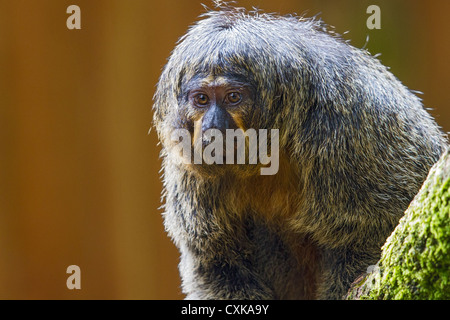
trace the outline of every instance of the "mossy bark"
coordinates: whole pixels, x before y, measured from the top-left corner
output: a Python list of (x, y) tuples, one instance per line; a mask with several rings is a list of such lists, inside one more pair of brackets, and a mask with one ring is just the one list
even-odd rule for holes
[(369, 273), (354, 283), (347, 297), (351, 300), (360, 299), (409, 299), (426, 300), (433, 299), (450, 299), (450, 150), (447, 150), (438, 162), (434, 165), (421, 189), (410, 205), (394, 231), (383, 246), (381, 258), (377, 265), (372, 268)]

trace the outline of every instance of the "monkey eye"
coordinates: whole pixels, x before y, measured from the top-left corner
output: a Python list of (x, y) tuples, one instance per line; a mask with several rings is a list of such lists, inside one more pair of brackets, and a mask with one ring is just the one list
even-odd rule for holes
[(242, 98), (240, 93), (238, 92), (232, 92), (227, 95), (227, 97), (228, 101), (232, 104), (236, 104), (240, 102)]
[(209, 102), (209, 97), (207, 95), (203, 94), (197, 94), (194, 98), (195, 104), (198, 106), (206, 106)]

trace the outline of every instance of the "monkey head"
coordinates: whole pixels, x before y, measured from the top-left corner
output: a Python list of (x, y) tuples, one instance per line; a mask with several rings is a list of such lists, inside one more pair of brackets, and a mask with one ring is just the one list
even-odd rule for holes
[[(258, 50), (251, 46), (257, 41), (248, 38), (248, 31), (244, 33), (236, 26), (228, 24), (227, 19), (236, 13), (216, 12), (209, 13), (210, 17), (199, 22), (179, 41), (161, 75), (155, 95), (154, 112), (154, 122), (166, 156), (181, 164), (185, 165), (187, 169), (214, 176), (222, 174), (231, 170), (251, 174), (257, 173), (262, 164), (261, 161), (251, 162), (252, 153), (249, 144), (253, 141), (246, 133), (255, 133), (261, 143), (260, 129), (268, 130), (264, 140), (271, 156), (271, 129), (278, 129), (280, 117), (275, 110), (280, 101), (279, 87), (276, 83), (277, 75), (271, 76), (267, 69), (277, 68), (271, 53), (259, 56)], [(216, 154), (220, 150), (216, 149), (210, 153), (217, 161), (210, 163), (204, 161), (198, 162), (195, 157), (196, 153), (208, 151), (208, 147), (212, 142), (222, 144), (223, 152)], [(237, 159), (239, 139), (234, 136), (232, 146), (226, 144), (228, 135), (238, 131), (244, 133), (245, 158), (243, 163)], [(186, 143), (190, 142), (188, 155), (180, 155), (180, 142)], [(226, 158), (231, 147), (233, 152), (233, 159)], [(178, 134), (182, 130), (190, 135)], [(216, 141), (221, 134), (221, 140)]]

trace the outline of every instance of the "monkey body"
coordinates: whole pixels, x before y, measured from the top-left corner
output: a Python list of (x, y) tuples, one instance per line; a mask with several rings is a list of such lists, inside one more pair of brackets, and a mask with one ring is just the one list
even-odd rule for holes
[[(429, 169), (447, 146), (445, 138), (418, 98), (405, 87), (377, 60), (364, 51), (354, 48), (339, 38), (328, 33), (322, 24), (314, 20), (291, 16), (283, 17), (244, 11), (238, 8), (225, 8), (209, 12), (181, 38), (162, 73), (155, 96), (154, 121), (163, 148), (164, 218), (166, 229), (181, 253), (180, 270), (183, 292), (191, 299), (338, 299), (344, 296), (353, 280), (379, 259), (380, 249), (426, 177)], [(171, 139), (172, 131), (181, 128), (188, 130), (194, 138), (207, 129), (279, 129), (279, 169), (276, 175), (258, 175), (260, 165), (199, 165), (182, 163)]]

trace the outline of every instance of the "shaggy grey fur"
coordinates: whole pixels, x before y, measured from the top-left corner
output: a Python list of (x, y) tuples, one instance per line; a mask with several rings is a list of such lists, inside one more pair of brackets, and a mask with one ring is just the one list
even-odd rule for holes
[[(430, 115), (425, 111), (420, 100), (368, 52), (353, 47), (339, 37), (329, 33), (324, 25), (316, 20), (293, 16), (279, 16), (224, 6), (217, 11), (209, 11), (180, 39), (161, 75), (154, 100), (154, 122), (162, 144), (165, 228), (181, 253), (180, 269), (183, 292), (191, 299), (339, 299), (344, 296), (353, 280), (379, 259), (381, 245), (392, 231), (433, 165), (447, 146), (445, 137)], [(194, 112), (186, 99), (187, 84), (195, 77), (231, 76), (245, 79), (255, 94), (250, 111), (242, 114), (248, 128), (280, 129), (280, 151), (285, 162), (277, 177), (262, 177), (244, 173), (231, 166), (218, 169), (219, 174), (204, 174), (193, 166), (182, 164), (172, 151), (171, 132), (179, 127), (191, 130)]]

